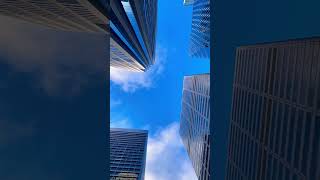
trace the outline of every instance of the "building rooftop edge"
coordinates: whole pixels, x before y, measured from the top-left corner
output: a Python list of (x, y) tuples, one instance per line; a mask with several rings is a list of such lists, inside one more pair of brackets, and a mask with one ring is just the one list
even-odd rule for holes
[(135, 129), (123, 128), (110, 128), (110, 130), (119, 130), (133, 132), (147, 132), (148, 134), (148, 130), (139, 129)]
[(313, 40), (317, 41), (318, 39), (320, 42), (320, 36), (311, 36), (309, 37), (296, 38), (292, 38), (285, 40), (268, 41), (259, 43), (243, 45), (236, 47), (239, 48), (245, 48), (252, 47), (263, 46), (274, 45), (278, 45), (288, 43), (298, 42), (302, 41)]
[(202, 73), (196, 74), (184, 75), (184, 77), (189, 77), (203, 75), (210, 75), (210, 71), (209, 73)]

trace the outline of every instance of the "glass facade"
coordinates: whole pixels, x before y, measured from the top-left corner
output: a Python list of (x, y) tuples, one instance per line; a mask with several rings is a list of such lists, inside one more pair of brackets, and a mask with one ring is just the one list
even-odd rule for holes
[(209, 165), (210, 167), (210, 129), (209, 131), (210, 123), (210, 74), (200, 74), (202, 75), (186, 76), (184, 78), (183, 87), (182, 108), (180, 118), (180, 135), (184, 144), (196, 174), (199, 180), (209, 180), (210, 178)]
[(244, 179), (254, 179), (267, 180), (271, 179), (284, 180), (313, 180), (320, 179), (320, 74), (320, 38), (311, 38), (307, 39), (303, 39), (241, 47), (237, 49), (235, 74), (233, 88), (233, 98), (228, 153), (227, 180)]
[(144, 180), (144, 178), (146, 159), (147, 145), (148, 131), (142, 130), (125, 129), (115, 128), (111, 128), (110, 131), (110, 180), (115, 180), (123, 178), (123, 179), (140, 180)]
[(57, 30), (77, 32), (98, 33), (107, 34), (106, 38), (110, 37), (110, 63), (111, 67), (140, 72), (146, 71), (155, 61), (155, 43), (157, 19), (157, 0), (116, 0), (114, 1), (100, 0), (29, 0), (2, 0), (0, 3), (0, 15), (10, 16), (16, 18)]
[(52, 29), (66, 31), (82, 32), (95, 33), (108, 33), (107, 26), (108, 20), (104, 6), (100, 3), (93, 1), (92, 2), (87, 0), (58, 0), (54, 1), (44, 0), (31, 0), (27, 1), (23, 0), (0, 0), (0, 15), (3, 15), (12, 17), (29, 22), (45, 26)]
[(124, 69), (132, 71), (142, 72), (147, 70), (150, 66), (154, 64), (155, 59), (155, 37), (156, 33), (157, 11), (157, 0), (143, 0), (139, 1), (129, 0), (110, 1), (111, 11), (107, 12), (110, 16), (111, 25), (110, 27), (111, 35), (111, 41), (110, 45), (112, 50), (110, 51), (111, 57), (110, 63), (112, 67)]
[(193, 5), (192, 25), (191, 32), (190, 42), (189, 53), (191, 57), (204, 58), (210, 58), (210, 0), (194, 0)]

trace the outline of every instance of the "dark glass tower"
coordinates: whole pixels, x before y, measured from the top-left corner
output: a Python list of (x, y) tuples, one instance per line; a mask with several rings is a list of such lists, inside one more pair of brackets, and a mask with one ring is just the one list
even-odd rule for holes
[(157, 0), (68, 0), (0, 0), (0, 15), (10, 16), (16, 18), (57, 30), (76, 32), (99, 33), (106, 34), (106, 38), (110, 38), (110, 63), (111, 67), (140, 72), (146, 71), (155, 61), (155, 42), (157, 23)]
[(320, 38), (310, 38), (308, 39), (302, 39), (240, 47), (237, 49), (235, 74), (233, 87), (233, 100), (230, 130), (229, 138), (227, 174), (226, 180), (247, 179), (272, 180), (316, 180), (320, 179), (320, 62)]
[(202, 75), (184, 76), (183, 88), (182, 107), (180, 119), (180, 135), (184, 144), (196, 174), (199, 180), (210, 180), (210, 174), (209, 169), (210, 163), (210, 129), (209, 131), (210, 123), (210, 74), (200, 74)]
[(148, 131), (144, 130), (123, 129), (115, 128), (111, 128), (110, 131), (110, 180), (114, 180), (118, 178), (144, 180), (145, 169), (146, 159), (147, 145)]
[(155, 62), (155, 42), (157, 19), (157, 0), (110, 0), (110, 11), (108, 12), (110, 19), (111, 46), (110, 50), (111, 58), (111, 66), (138, 72), (147, 70)]
[(105, 6), (98, 1), (94, 0), (0, 0), (0, 15), (3, 15), (12, 17), (29, 22), (45, 26), (46, 27), (57, 30), (78, 32), (99, 33), (108, 33), (107, 26), (108, 18), (107, 18)]
[(194, 0), (192, 1), (184, 1), (185, 6), (186, 5), (193, 4), (192, 26), (191, 30), (190, 41), (189, 49), (189, 53), (191, 57), (204, 58), (210, 58), (210, 0)]

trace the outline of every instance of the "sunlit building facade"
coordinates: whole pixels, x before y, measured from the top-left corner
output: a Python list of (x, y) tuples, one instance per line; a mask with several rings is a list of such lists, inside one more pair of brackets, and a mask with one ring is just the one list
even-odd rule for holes
[(111, 66), (132, 71), (142, 72), (147, 70), (155, 61), (155, 42), (157, 22), (157, 0), (111, 0), (110, 5), (111, 9), (108, 13), (110, 18), (110, 23), (111, 43), (110, 41)]
[(233, 89), (233, 98), (228, 153), (227, 180), (249, 179), (270, 180), (316, 180), (320, 179), (320, 38), (310, 38), (306, 39), (301, 39), (239, 47), (236, 53), (236, 62)]
[(110, 131), (110, 180), (126, 179), (135, 180), (144, 180), (145, 169), (146, 161), (147, 143), (148, 135), (148, 131), (144, 130), (126, 129), (115, 128), (111, 128)]
[(189, 53), (191, 57), (202, 58), (210, 58), (210, 0), (194, 0), (193, 5), (192, 25), (191, 29), (190, 42), (189, 49)]
[(186, 76), (184, 77), (183, 88), (182, 107), (180, 117), (180, 128), (179, 132), (182, 140), (187, 151), (189, 157), (191, 161), (196, 174), (199, 180), (210, 180), (210, 113), (210, 74), (199, 74), (201, 75)]

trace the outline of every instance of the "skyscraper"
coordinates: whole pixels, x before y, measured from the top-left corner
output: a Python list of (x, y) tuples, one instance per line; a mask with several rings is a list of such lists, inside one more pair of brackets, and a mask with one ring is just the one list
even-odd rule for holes
[[(210, 58), (210, 0), (194, 0), (193, 3), (192, 25), (190, 38), (189, 53), (191, 57), (204, 58)], [(190, 1), (184, 1), (184, 3), (188, 5)]]
[(99, 33), (106, 34), (106, 38), (110, 38), (110, 63), (111, 67), (140, 72), (146, 71), (155, 61), (155, 40), (157, 24), (157, 0), (110, 0), (108, 4), (106, 0), (13, 0), (2, 0), (0, 3), (0, 15), (10, 16), (16, 18), (57, 30), (76, 32)]
[(320, 38), (310, 38), (308, 39), (300, 39), (283, 42), (268, 43), (249, 46), (244, 46), (237, 49), (235, 74), (234, 78), (232, 111), (229, 138), (227, 176), (226, 180), (245, 179), (250, 179), (269, 180), (273, 179), (282, 180), (316, 180), (320, 179)]
[(108, 33), (107, 26), (108, 18), (107, 18), (105, 6), (99, 1), (88, 0), (0, 0), (0, 15), (3, 15), (12, 17), (29, 22), (42, 25), (46, 27), (58, 30), (78, 32), (101, 33)]
[(196, 174), (199, 180), (209, 180), (210, 178), (210, 128), (209, 130), (210, 124), (210, 74), (200, 74), (202, 75), (184, 76), (183, 88), (182, 107), (180, 118), (180, 128), (179, 132), (192, 164)]
[(123, 129), (117, 128), (111, 128), (110, 131), (110, 180), (114, 180), (118, 178), (124, 178), (140, 180), (144, 180), (145, 169), (146, 159), (147, 145), (148, 131), (144, 130)]
[(155, 40), (157, 20), (157, 0), (110, 0), (110, 11), (108, 12), (110, 19), (110, 23), (111, 43), (110, 41), (111, 66), (138, 72), (145, 71), (155, 62)]

